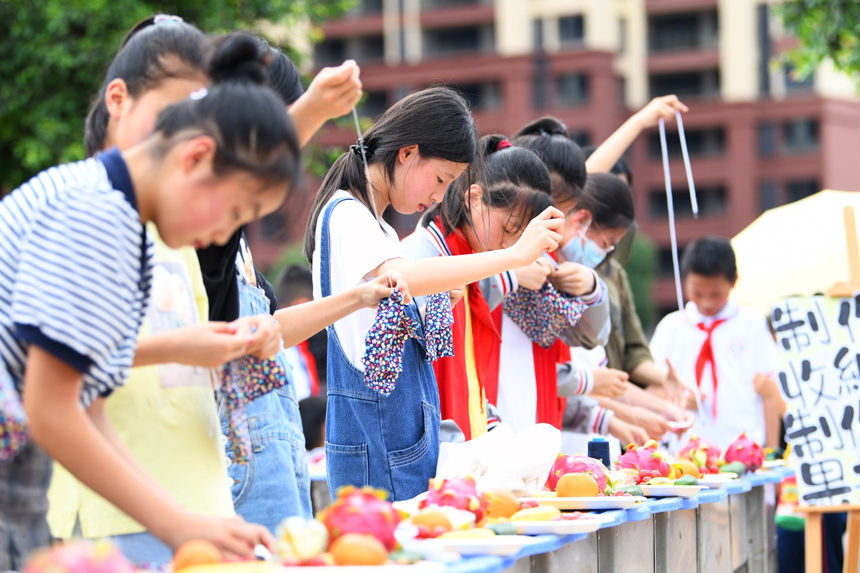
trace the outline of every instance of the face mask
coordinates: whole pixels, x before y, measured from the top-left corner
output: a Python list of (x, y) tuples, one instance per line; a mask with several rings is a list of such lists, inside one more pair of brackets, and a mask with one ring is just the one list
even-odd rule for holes
[(602, 248), (594, 241), (587, 237), (586, 234), (591, 222), (590, 220), (579, 233), (580, 236), (569, 241), (568, 244), (561, 248), (561, 252), (566, 261), (571, 262), (579, 263), (592, 269), (599, 265), (606, 257), (609, 251)]

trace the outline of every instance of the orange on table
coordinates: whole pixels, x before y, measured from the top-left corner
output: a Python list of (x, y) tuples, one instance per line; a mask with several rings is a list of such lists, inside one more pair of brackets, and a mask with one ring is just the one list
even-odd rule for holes
[(452, 530), (453, 526), (448, 516), (441, 510), (435, 507), (429, 507), (422, 510), (412, 518), (412, 524), (415, 526), (424, 525), (432, 530), (438, 527), (441, 527), (448, 531)]
[(556, 487), (556, 492), (558, 497), (596, 497), (600, 491), (596, 480), (591, 476), (585, 473), (569, 473), (564, 475), (560, 478)]
[(173, 571), (177, 572), (185, 568), (197, 565), (215, 564), (223, 562), (223, 558), (220, 552), (216, 546), (210, 542), (205, 540), (192, 540), (185, 543), (178, 548), (174, 555), (173, 562)]
[(369, 566), (384, 565), (388, 559), (388, 554), (383, 544), (376, 537), (366, 534), (346, 534), (337, 538), (332, 544), (329, 551), (337, 565), (348, 565)]
[(690, 475), (698, 479), (702, 477), (697, 466), (692, 461), (685, 459), (680, 459), (671, 463), (674, 466), (679, 466), (681, 470), (681, 476), (675, 476), (678, 478), (684, 475)]
[(485, 496), (489, 501), (489, 506), (487, 514), (489, 518), (509, 518), (521, 508), (520, 504), (516, 497), (509, 491), (498, 489), (490, 489), (483, 492)]

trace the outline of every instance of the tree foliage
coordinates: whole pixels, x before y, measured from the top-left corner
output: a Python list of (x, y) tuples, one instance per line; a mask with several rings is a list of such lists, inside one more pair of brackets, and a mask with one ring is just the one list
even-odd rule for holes
[(91, 100), (99, 86), (110, 61), (128, 30), (140, 20), (157, 13), (176, 14), (210, 34), (240, 29), (252, 29), (263, 20), (279, 22), (289, 18), (309, 17), (312, 22), (321, 22), (338, 16), (354, 4), (354, 0), (40, 0), (1, 0), (0, 5), (0, 158), (0, 190), (13, 188), (37, 172), (57, 163), (77, 160), (83, 157), (83, 125)]
[(788, 52), (787, 57), (788, 61), (795, 66), (795, 73), (801, 78), (808, 78), (822, 62), (826, 58), (832, 59), (836, 69), (847, 74), (860, 86), (860, 3), (856, 0), (791, 0), (776, 7), (786, 31), (800, 39), (800, 46)]
[(625, 267), (630, 283), (636, 310), (644, 329), (648, 331), (654, 325), (655, 309), (651, 293), (655, 279), (655, 270), (657, 266), (657, 248), (655, 243), (647, 236), (642, 233), (637, 233), (633, 242), (630, 257)]

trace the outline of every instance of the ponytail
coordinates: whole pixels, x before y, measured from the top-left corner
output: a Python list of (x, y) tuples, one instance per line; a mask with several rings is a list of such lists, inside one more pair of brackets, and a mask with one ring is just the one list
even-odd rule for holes
[[(465, 100), (454, 91), (443, 87), (433, 87), (409, 95), (386, 110), (370, 130), (364, 134), (364, 149), (368, 165), (380, 165), (389, 184), (393, 181), (396, 162), (400, 149), (417, 144), (419, 155), (424, 159), (438, 158), (456, 163), (472, 164), (476, 161), (478, 136), (471, 113)], [(336, 191), (346, 190), (365, 205), (378, 218), (382, 215), (376, 211), (369, 188), (360, 148), (355, 145), (337, 159), (322, 183), (311, 208), (304, 240), (304, 255), (311, 262), (315, 246), (315, 229), (321, 213)]]

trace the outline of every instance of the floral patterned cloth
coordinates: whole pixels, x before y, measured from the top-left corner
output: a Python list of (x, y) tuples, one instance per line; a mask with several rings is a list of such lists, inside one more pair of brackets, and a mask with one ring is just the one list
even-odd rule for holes
[(24, 447), (28, 438), (26, 418), (21, 400), (12, 380), (4, 366), (0, 365), (0, 461), (9, 460), (16, 456)]
[(287, 382), (286, 372), (276, 360), (270, 359), (261, 360), (249, 355), (230, 362), (223, 367), (221, 384), (222, 404), (225, 410), (228, 424), (228, 437), (233, 456), (234, 463), (243, 464), (248, 463), (251, 447), (250, 433), (245, 410), (246, 404), (261, 396), (284, 386)]
[[(401, 293), (395, 289), (390, 297), (380, 302), (377, 311), (377, 317), (365, 338), (365, 354), (361, 360), (365, 370), (364, 379), (366, 386), (387, 397), (394, 389), (396, 381), (402, 372), (402, 359), (404, 345), (409, 338), (421, 338), (419, 324), (407, 314)], [(451, 327), (453, 320), (449, 296), (446, 292), (428, 296), (426, 304), (424, 338), (427, 360), (432, 362), (441, 357), (453, 356), (453, 341)]]
[(580, 299), (558, 291), (547, 281), (539, 291), (521, 288), (507, 295), (503, 303), (503, 310), (523, 331), (533, 342), (546, 349), (552, 346), (564, 330), (577, 324), (587, 306)]

